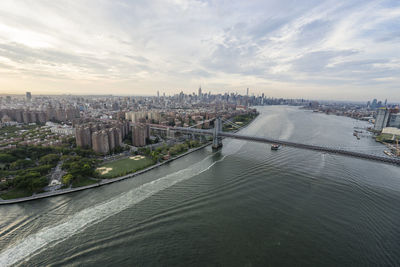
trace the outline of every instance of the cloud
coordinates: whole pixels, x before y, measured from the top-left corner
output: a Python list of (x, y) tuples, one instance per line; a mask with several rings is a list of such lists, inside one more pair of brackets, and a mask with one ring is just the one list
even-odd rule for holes
[[(395, 100), (400, 100), (400, 93), (395, 91), (400, 73), (400, 41), (399, 37), (400, 19), (400, 3), (394, 0), (372, 1), (310, 1), (299, 3), (293, 0), (273, 1), (228, 1), (140, 0), (131, 2), (106, 0), (70, 1), (19, 1), (5, 0), (0, 2), (0, 83), (0, 93), (10, 89), (22, 93), (28, 85), (33, 92), (46, 89), (58, 93), (67, 88), (73, 93), (94, 92), (105, 93), (111, 90), (117, 94), (152, 94), (158, 90), (172, 93), (183, 88), (192, 93), (200, 83), (206, 90), (219, 91), (251, 87), (255, 93), (271, 93), (275, 96), (320, 98), (325, 97), (337, 98), (344, 89), (354, 91), (353, 98), (385, 94), (389, 95)], [(24, 83), (17, 77), (24, 77)]]
[[(311, 74), (325, 72), (331, 72), (333, 68), (331, 62), (338, 58), (346, 58), (358, 52), (354, 51), (349, 51), (344, 50), (342, 51), (317, 51), (304, 54), (299, 58), (295, 60), (291, 61), (294, 70), (298, 72), (302, 72)], [(343, 64), (340, 65), (343, 67)]]

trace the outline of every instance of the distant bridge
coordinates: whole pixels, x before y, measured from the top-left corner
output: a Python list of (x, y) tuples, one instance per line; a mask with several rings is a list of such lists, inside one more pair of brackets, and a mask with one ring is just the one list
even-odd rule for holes
[[(235, 133), (223, 132), (222, 129), (222, 122), (220, 118), (215, 118), (208, 121), (210, 121), (215, 119), (214, 128), (209, 130), (193, 128), (198, 125), (190, 127), (173, 127), (160, 125), (150, 124), (150, 128), (162, 130), (171, 130), (175, 132), (188, 133), (210, 136), (213, 136), (213, 142), (212, 147), (216, 149), (222, 146), (222, 137), (230, 138), (249, 141), (265, 143), (272, 144), (277, 144), (285, 146), (316, 151), (358, 158), (376, 161), (386, 163), (392, 164), (400, 166), (400, 159), (369, 154), (345, 150), (343, 149), (312, 145), (268, 138), (252, 136), (243, 135)], [(232, 126), (241, 127), (230, 121), (224, 121)]]

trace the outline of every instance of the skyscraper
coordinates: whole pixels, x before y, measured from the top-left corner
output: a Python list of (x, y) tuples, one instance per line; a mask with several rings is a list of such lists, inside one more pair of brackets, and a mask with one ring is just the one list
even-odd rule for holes
[(400, 128), (400, 113), (396, 114), (392, 113), (390, 116), (388, 124), (389, 127), (393, 127)]
[(373, 99), (372, 103), (371, 104), (371, 109), (376, 109), (377, 107), (377, 99)]
[(121, 146), (122, 142), (122, 134), (120, 128), (114, 127), (116, 128), (113, 128), (114, 135), (115, 141), (114, 139), (115, 147), (117, 147)]
[(137, 147), (145, 146), (146, 144), (146, 138), (148, 137), (147, 133), (148, 135), (147, 125), (138, 124), (134, 124), (136, 125), (132, 126), (132, 144)]
[(31, 92), (26, 92), (26, 99), (27, 101), (31, 101), (32, 95), (31, 97)]
[(77, 146), (79, 147), (88, 148), (92, 146), (92, 136), (90, 128), (85, 126), (78, 126), (75, 131), (76, 141)]
[(378, 110), (377, 108), (377, 113), (375, 122), (374, 126), (374, 130), (379, 131), (380, 131), (387, 126), (390, 114), (390, 110), (386, 108), (379, 108)]
[(112, 128), (108, 129), (107, 128), (108, 141), (109, 145), (109, 149), (110, 151), (114, 150), (116, 146), (115, 142), (114, 129)]
[(94, 132), (92, 134), (92, 147), (95, 152), (102, 154), (106, 154), (110, 151), (109, 144), (109, 140), (107, 132), (104, 130), (96, 132)]
[(246, 96), (249, 96), (249, 88), (247, 88)]
[(198, 90), (198, 96), (201, 97), (202, 96), (202, 92), (201, 85)]

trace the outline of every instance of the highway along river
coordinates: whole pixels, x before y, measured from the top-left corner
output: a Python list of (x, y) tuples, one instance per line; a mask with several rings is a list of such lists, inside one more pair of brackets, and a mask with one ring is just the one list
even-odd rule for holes
[[(15, 265), (45, 266), (49, 265), (136, 266), (255, 266), (278, 265), (293, 266), (400, 265), (400, 167), (375, 162), (285, 147), (271, 152), (270, 145), (225, 139), (223, 149), (215, 153), (206, 148), (137, 177), (95, 189), (34, 201), (0, 207), (0, 266)], [(340, 147), (357, 151), (383, 155), (384, 147), (366, 136), (358, 140), (352, 134), (355, 127), (365, 127), (366, 123), (343, 117), (331, 116), (284, 106), (259, 107), (260, 116), (248, 127), (239, 133), (295, 141), (304, 143)]]

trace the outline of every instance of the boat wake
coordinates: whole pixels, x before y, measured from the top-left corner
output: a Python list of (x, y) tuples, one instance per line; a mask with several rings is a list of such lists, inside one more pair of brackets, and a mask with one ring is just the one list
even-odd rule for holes
[(283, 133), (283, 134), (280, 135), (279, 139), (284, 140), (288, 140), (292, 135), (294, 131), (294, 126), (293, 122), (292, 122), (288, 119), (287, 118), (286, 127)]
[(87, 208), (68, 217), (65, 222), (54, 226), (44, 228), (38, 232), (26, 237), (24, 240), (9, 247), (0, 253), (0, 266), (10, 266), (29, 259), (36, 255), (40, 254), (43, 250), (56, 245), (81, 232), (87, 228), (104, 220), (148, 198), (153, 195), (178, 183), (198, 175), (208, 170), (220, 161), (224, 160), (225, 156), (215, 162), (212, 158), (215, 154), (212, 154), (190, 167), (168, 175), (148, 183), (142, 185), (118, 196), (113, 199), (95, 206)]

